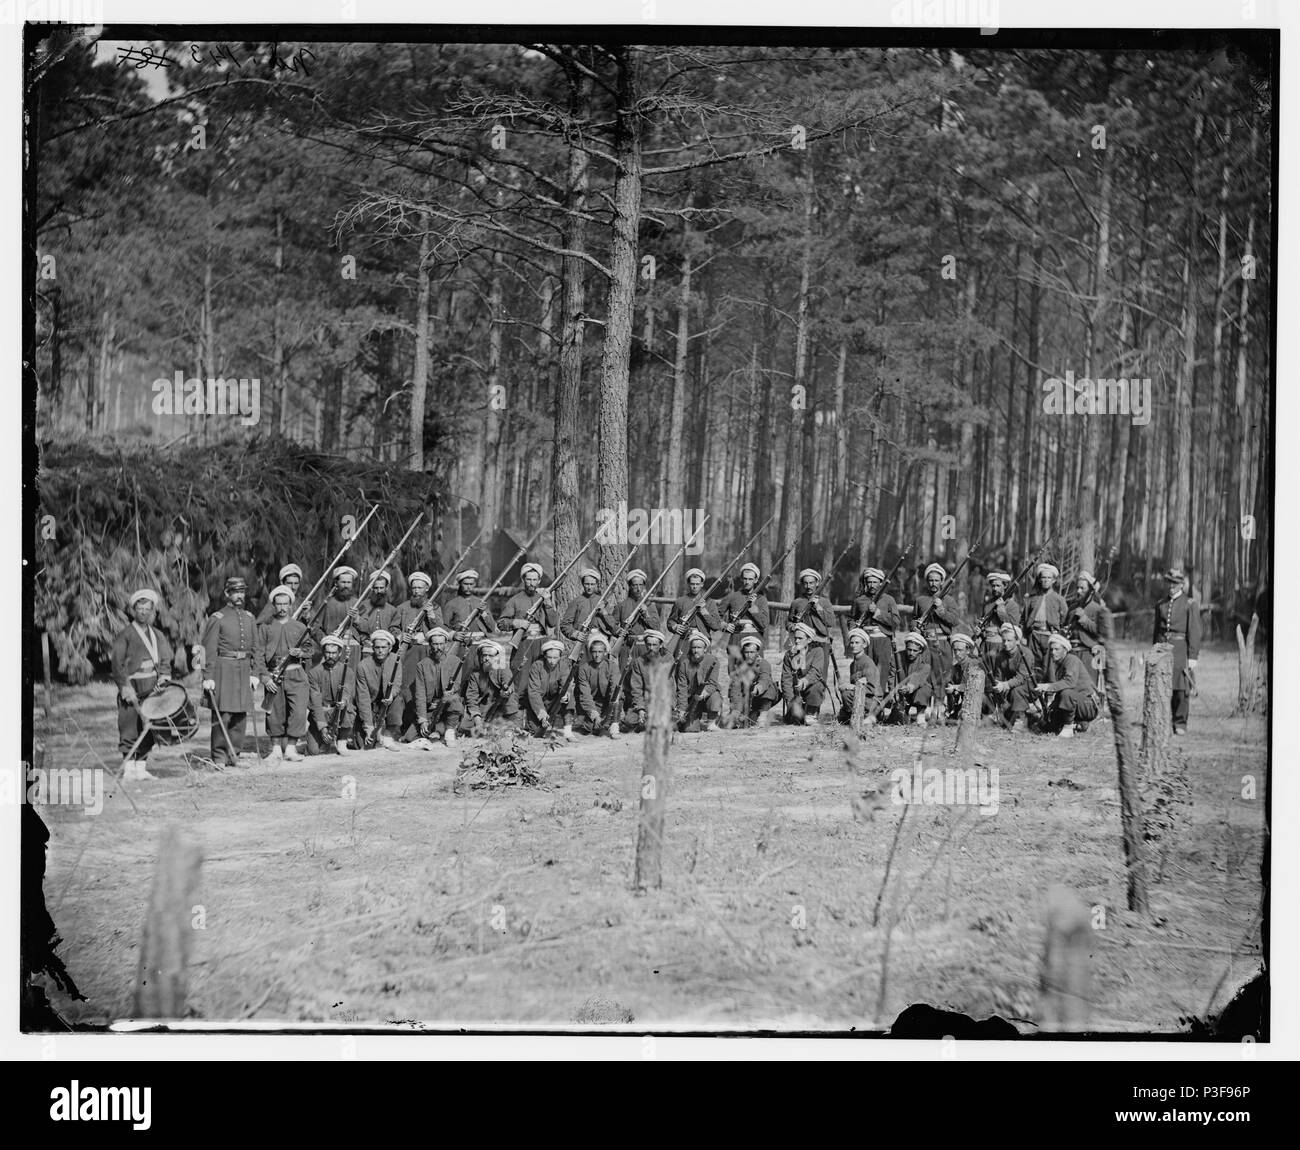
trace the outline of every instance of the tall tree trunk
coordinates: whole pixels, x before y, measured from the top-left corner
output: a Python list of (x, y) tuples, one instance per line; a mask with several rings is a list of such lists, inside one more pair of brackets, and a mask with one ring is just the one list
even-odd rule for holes
[(503, 254), (499, 250), (493, 254), (489, 298), (488, 360), (487, 365), (487, 406), (484, 434), (484, 465), (481, 497), (482, 523), (485, 529), (484, 538), (490, 543), (501, 523), (502, 491), (500, 453), (504, 415), (497, 398), (497, 390), (500, 385), (500, 373), (502, 342), (501, 318), (503, 290)]
[[(665, 456), (665, 501), (662, 506), (673, 511), (684, 509), (685, 501), (685, 476), (683, 445), (683, 433), (685, 420), (693, 255), (690, 225), (688, 216), (683, 219), (682, 256), (667, 449)], [(665, 595), (676, 596), (679, 590), (682, 565), (677, 563), (668, 573), (661, 586)], [(685, 206), (688, 210), (693, 205), (693, 193), (688, 193)]]
[(288, 432), (288, 384), (285, 374), (285, 360), (283, 310), (283, 270), (284, 262), (283, 215), (277, 205), (274, 215), (275, 242), (273, 256), (274, 274), (273, 278), (275, 295), (272, 317), (272, 359), (273, 393), (277, 407), (273, 426), (282, 437)]
[(421, 233), (416, 274), (417, 286), (415, 340), (409, 422), (409, 469), (418, 472), (424, 471), (424, 426), (429, 370), (430, 304), (430, 275), (428, 266), (431, 249), (430, 218), (423, 212), (420, 218)]
[[(806, 417), (806, 399), (805, 388), (808, 346), (809, 302), (814, 194), (811, 154), (807, 151), (802, 152), (803, 218), (793, 384), (800, 401), (791, 409), (788, 433), (782, 506), (783, 538), (782, 550), (793, 548), (801, 528), (799, 520), (802, 498), (803, 470), (803, 430)], [(788, 603), (795, 595), (795, 573), (799, 570), (797, 547), (786, 557), (782, 570), (775, 575)]]
[[(602, 508), (617, 509), (628, 496), (627, 447), (627, 415), (629, 367), (637, 271), (637, 245), (641, 198), (641, 114), (637, 106), (641, 62), (637, 48), (621, 47), (615, 50), (618, 66), (618, 82), (614, 155), (616, 170), (613, 201), (614, 213), (608, 299), (597, 410), (598, 440), (597, 495)], [(598, 567), (606, 584), (614, 577), (626, 554), (624, 544), (602, 543)]]
[[(1250, 471), (1252, 463), (1251, 446), (1251, 405), (1247, 382), (1250, 337), (1249, 314), (1251, 276), (1244, 273), (1245, 266), (1254, 258), (1253, 248), (1256, 222), (1256, 202), (1252, 197), (1249, 208), (1237, 317), (1237, 350), (1234, 400), (1237, 438), (1236, 448), (1235, 493), (1232, 509), (1237, 518), (1234, 528), (1234, 590), (1240, 594), (1250, 588), (1249, 552), (1250, 543), (1242, 529), (1242, 517), (1253, 512), (1253, 500), (1251, 496)], [(1253, 170), (1258, 146), (1258, 127), (1252, 126), (1250, 156)]]
[[(562, 258), (560, 346), (554, 412), (554, 449), (552, 463), (552, 487), (554, 494), (554, 565), (557, 573), (575, 557), (583, 541), (579, 535), (579, 502), (577, 445), (579, 441), (579, 408), (583, 352), (586, 262), (575, 253)], [(585, 252), (586, 224), (578, 213), (585, 212), (589, 180), (588, 154), (571, 143), (568, 152), (567, 195), (569, 212), (564, 221), (564, 249), (574, 253)], [(587, 118), (592, 81), (584, 75), (570, 74), (570, 114), (573, 122), (580, 124)], [(565, 585), (557, 590), (561, 605), (575, 596), (579, 585), (576, 574), (569, 573)]]

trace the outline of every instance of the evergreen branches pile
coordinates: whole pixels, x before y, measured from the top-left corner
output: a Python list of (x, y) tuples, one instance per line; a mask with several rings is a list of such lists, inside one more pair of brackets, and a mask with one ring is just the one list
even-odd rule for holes
[(394, 579), (394, 595), (403, 590), (405, 571), (421, 568), (438, 578), (435, 529), (442, 491), (435, 475), (406, 471), (388, 463), (346, 460), (276, 438), (163, 450), (153, 446), (127, 449), (82, 442), (43, 446), (38, 479), (34, 629), (48, 633), (63, 677), (80, 684), (107, 662), (113, 636), (127, 623), (127, 595), (143, 586), (159, 592), (158, 625), (176, 645), (187, 649), (198, 640), (204, 618), (219, 601), (226, 576), (239, 573), (249, 581), (248, 606), (256, 612), (275, 583), (280, 566), (293, 561), (305, 569), (304, 593), (343, 544), (345, 515), (358, 525), (373, 504), (382, 505), (343, 561), (368, 576), (422, 510), (427, 518), (408, 543)]

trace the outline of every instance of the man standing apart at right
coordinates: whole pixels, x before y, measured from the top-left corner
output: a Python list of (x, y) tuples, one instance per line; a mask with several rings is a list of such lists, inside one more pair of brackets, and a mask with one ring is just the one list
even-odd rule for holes
[(1172, 643), (1174, 659), (1172, 702), (1172, 720), (1174, 735), (1185, 735), (1190, 709), (1191, 674), (1197, 666), (1200, 641), (1200, 614), (1198, 605), (1185, 591), (1185, 576), (1181, 569), (1173, 567), (1164, 574), (1168, 592), (1156, 605), (1155, 614), (1154, 643)]

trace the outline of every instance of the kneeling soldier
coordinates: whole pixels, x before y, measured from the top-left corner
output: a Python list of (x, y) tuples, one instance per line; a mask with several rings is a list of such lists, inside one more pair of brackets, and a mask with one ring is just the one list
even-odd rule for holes
[(519, 706), (508, 658), (500, 643), (490, 639), (482, 639), (477, 643), (475, 655), (477, 664), (467, 678), (465, 688), (465, 715), (461, 729), (469, 728), (476, 736), (484, 733), (490, 722), (500, 719), (514, 724), (519, 714)]
[(455, 746), (457, 728), (463, 723), (465, 706), (456, 688), (457, 667), (447, 651), (451, 633), (441, 626), (431, 628), (426, 634), (427, 654), (416, 667), (412, 692), (416, 726), (419, 736), (415, 741), (415, 746), (425, 749), (431, 748), (430, 737), (440, 737), (447, 747)]
[(327, 634), (321, 641), (323, 657), (321, 662), (309, 670), (309, 724), (307, 736), (307, 752), (313, 755), (335, 751), (343, 755), (347, 750), (346, 739), (355, 723), (355, 672), (343, 654), (346, 648), (345, 640)]
[(1048, 641), (1049, 654), (1044, 670), (1044, 681), (1038, 684), (1035, 689), (1042, 700), (1042, 726), (1048, 733), (1056, 733), (1061, 737), (1072, 737), (1077, 725), (1085, 729), (1088, 722), (1096, 717), (1098, 710), (1096, 695), (1087, 670), (1077, 656), (1071, 652), (1069, 639), (1061, 634), (1052, 634)]
[[(966, 690), (966, 660), (982, 658), (975, 649), (975, 641), (963, 626), (959, 626), (953, 633), (950, 639), (953, 661), (945, 688), (945, 719), (952, 720), (960, 718)], [(987, 700), (988, 664), (983, 663), (986, 674), (985, 698), (981, 703), (981, 714), (987, 713), (989, 708)]]
[(634, 656), (632, 664), (628, 672), (627, 705), (622, 724), (622, 729), (639, 734), (645, 730), (650, 696), (651, 669), (656, 665), (669, 662), (670, 657), (666, 649), (666, 636), (660, 629), (647, 629), (641, 636), (642, 653)]
[(781, 695), (773, 678), (771, 666), (762, 654), (763, 640), (757, 631), (741, 633), (739, 643), (741, 658), (729, 678), (729, 703), (733, 727), (766, 726), (770, 710)]
[(881, 695), (879, 670), (871, 654), (871, 636), (860, 627), (848, 631), (847, 640), (850, 659), (849, 686), (843, 693), (839, 715), (839, 722), (846, 723), (851, 721), (858, 693), (863, 695), (862, 717), (866, 720), (875, 721), (871, 714), (874, 701)]
[(813, 646), (818, 633), (808, 624), (800, 622), (791, 627), (792, 641), (783, 658), (781, 687), (786, 723), (810, 725), (814, 724), (827, 688), (816, 653), (827, 649)]
[(577, 715), (572, 726), (580, 733), (596, 735), (603, 734), (618, 735), (619, 729), (616, 721), (606, 722), (606, 715), (612, 720), (616, 713), (616, 695), (619, 685), (619, 675), (608, 656), (609, 644), (604, 635), (593, 631), (586, 641), (588, 658), (581, 660), (576, 672)]
[(1001, 648), (993, 656), (988, 693), (993, 710), (1012, 731), (1025, 730), (1025, 714), (1031, 703), (1035, 679), (1033, 661), (1023, 641), (1023, 633), (1017, 625), (1005, 622), (1000, 629)]
[(394, 736), (400, 732), (402, 675), (400, 661), (393, 651), (394, 639), (390, 631), (380, 628), (370, 634), (371, 653), (362, 661), (357, 678), (357, 712), (363, 735), (363, 750), (377, 741), (386, 750), (400, 749)]
[(918, 632), (913, 631), (906, 634), (902, 662), (902, 676), (896, 688), (899, 698), (908, 705), (907, 718), (920, 726), (926, 726), (926, 711), (932, 699), (932, 672), (931, 655), (924, 636)]
[(567, 697), (567, 686), (571, 669), (569, 661), (564, 655), (565, 643), (553, 638), (542, 641), (540, 657), (530, 666), (525, 701), (525, 721), (527, 733), (536, 736), (550, 735), (557, 725), (566, 739), (572, 739), (573, 734)]
[(266, 730), (273, 743), (267, 761), (302, 759), (296, 743), (306, 735), (310, 688), (303, 659), (309, 655), (313, 645), (306, 623), (288, 618), (294, 595), (290, 587), (282, 585), (275, 588), (270, 595), (271, 618), (259, 626), (259, 637), (266, 669), (261, 678), (269, 704), (266, 717)]
[(702, 631), (694, 630), (687, 637), (687, 656), (677, 662), (674, 673), (676, 678), (676, 704), (673, 717), (680, 731), (702, 730), (709, 731), (717, 730), (717, 720), (721, 710), (721, 693), (718, 660), (709, 650), (709, 639)]

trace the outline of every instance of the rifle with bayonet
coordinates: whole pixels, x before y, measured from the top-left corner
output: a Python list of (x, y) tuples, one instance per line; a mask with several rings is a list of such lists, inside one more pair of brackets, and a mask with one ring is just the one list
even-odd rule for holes
[[(1003, 602), (1012, 596), (1017, 589), (1019, 584), (1025, 577), (1040, 561), (1042, 555), (1046, 550), (1053, 537), (1049, 537), (1040, 547), (1035, 555), (1013, 578), (1001, 598)], [(994, 607), (981, 618), (976, 629), (977, 636), (982, 634), (985, 629), (994, 619), (1000, 604), (995, 602)]]

